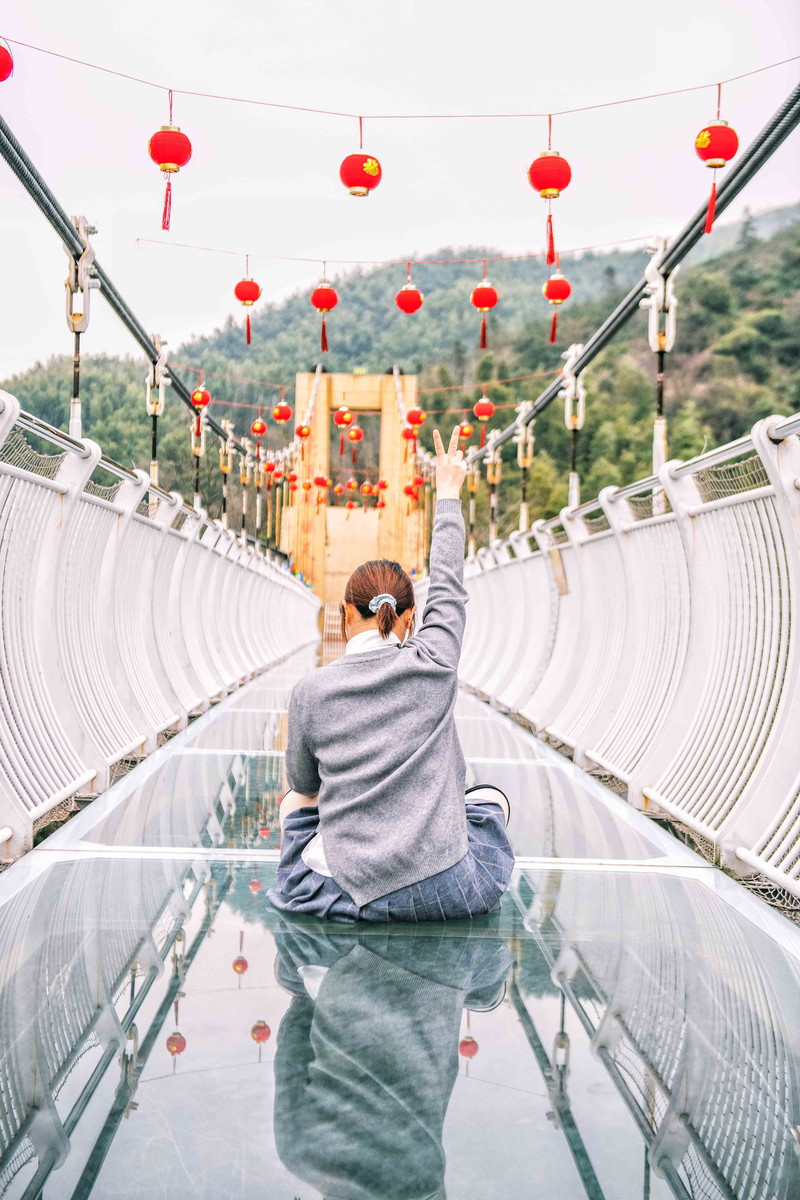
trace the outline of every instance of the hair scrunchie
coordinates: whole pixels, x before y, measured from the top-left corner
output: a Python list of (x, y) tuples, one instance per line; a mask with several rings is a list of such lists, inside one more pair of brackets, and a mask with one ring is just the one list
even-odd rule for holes
[(394, 596), (390, 594), (380, 594), (369, 601), (368, 607), (373, 614), (376, 614), (383, 603), (388, 603), (396, 613), (397, 602)]

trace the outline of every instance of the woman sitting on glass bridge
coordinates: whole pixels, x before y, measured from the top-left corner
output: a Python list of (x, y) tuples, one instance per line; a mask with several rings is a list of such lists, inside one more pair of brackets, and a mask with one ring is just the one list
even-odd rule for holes
[(421, 630), (415, 632), (413, 582), (397, 563), (384, 560), (364, 563), (348, 579), (342, 616), (346, 653), (338, 660), (298, 681), (290, 698), (286, 774), (290, 787), (281, 804), (281, 856), (271, 900), (279, 909), (347, 922), (431, 921), (468, 917), (496, 910), (509, 883), (514, 857), (506, 833), (510, 805), (501, 790), (488, 785), (465, 789), (466, 769), (453, 717), (458, 691), (457, 670), (465, 624), (464, 526), (459, 495), (466, 471), (455, 429), (446, 454), (439, 433), (435, 431), (437, 496), (430, 557), (430, 581)]

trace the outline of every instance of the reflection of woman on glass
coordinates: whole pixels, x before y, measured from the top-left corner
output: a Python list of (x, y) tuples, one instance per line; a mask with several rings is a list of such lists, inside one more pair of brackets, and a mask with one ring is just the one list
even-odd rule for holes
[(277, 908), (345, 921), (413, 921), (468, 917), (496, 909), (509, 881), (514, 857), (505, 832), (509, 802), (498, 788), (483, 786), (465, 791), (465, 765), (454, 721), (467, 594), (463, 585), (464, 527), (459, 495), (466, 472), (455, 429), (447, 453), (435, 431), (437, 498), (430, 556), (430, 581), (421, 630), (414, 632), (415, 607), (412, 581), (396, 562), (370, 561), (356, 570), (346, 585), (342, 619), (347, 651), (339, 660), (311, 674), (295, 685), (290, 701), (286, 772), (290, 788), (281, 805), (282, 848), (276, 887), (268, 895)]
[(443, 1124), (458, 1070), (458, 1044), (463, 1008), (486, 1011), (499, 1003), (512, 958), (505, 942), (492, 937), (424, 936), (368, 935), (360, 941), (301, 924), (278, 934), (278, 980), (294, 997), (278, 1031), (275, 1070), (274, 1132), (277, 1152), (289, 1172), (334, 1200), (444, 1200), (445, 1157), (442, 1142)]

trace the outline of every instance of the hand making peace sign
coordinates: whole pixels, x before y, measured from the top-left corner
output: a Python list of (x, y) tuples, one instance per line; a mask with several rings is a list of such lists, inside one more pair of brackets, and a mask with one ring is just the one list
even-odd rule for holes
[(459, 428), (457, 425), (453, 430), (447, 452), (445, 452), (439, 430), (434, 430), (433, 436), (437, 459), (436, 476), (437, 499), (458, 499), (460, 491), (466, 475), (466, 467), (462, 450), (458, 448), (459, 440)]

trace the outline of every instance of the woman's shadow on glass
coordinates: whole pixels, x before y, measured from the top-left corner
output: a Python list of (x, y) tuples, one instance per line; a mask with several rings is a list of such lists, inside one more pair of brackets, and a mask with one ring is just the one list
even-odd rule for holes
[(444, 1200), (445, 1155), (442, 1144), (443, 1123), (458, 1071), (459, 1035), (463, 1010), (488, 1011), (501, 1003), (512, 958), (487, 917), (458, 929), (428, 926), (423, 932), (396, 928), (357, 934), (333, 932), (315, 922), (283, 921), (276, 934), (278, 982), (294, 997), (279, 1027), (275, 1063), (274, 1134), (279, 1157), (289, 1171), (331, 1200)]

